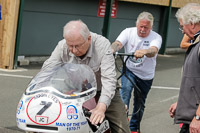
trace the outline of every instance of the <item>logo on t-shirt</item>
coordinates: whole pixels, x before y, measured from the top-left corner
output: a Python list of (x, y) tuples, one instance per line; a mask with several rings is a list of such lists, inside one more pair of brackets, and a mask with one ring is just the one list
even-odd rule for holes
[(139, 67), (143, 65), (144, 57), (142, 58), (130, 57), (129, 59), (133, 64), (134, 67)]
[(149, 41), (144, 41), (143, 46), (149, 46), (150, 45)]

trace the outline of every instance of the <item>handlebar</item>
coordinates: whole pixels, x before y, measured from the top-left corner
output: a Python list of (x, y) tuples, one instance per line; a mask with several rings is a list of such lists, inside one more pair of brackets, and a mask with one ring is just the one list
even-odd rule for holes
[(84, 113), (86, 117), (90, 118), (91, 114), (91, 112), (89, 112), (89, 110), (84, 107), (83, 108), (83, 113)]
[[(115, 51), (114, 56), (116, 59), (118, 55), (119, 56), (122, 62), (122, 68), (123, 66), (121, 74), (117, 79), (118, 80), (124, 75), (132, 84), (135, 89), (138, 96), (138, 100), (140, 104), (140, 105), (137, 111), (134, 112), (134, 114), (135, 114), (139, 113), (140, 116), (139, 110), (140, 112), (142, 105), (142, 95), (141, 90), (136, 83), (133, 82), (126, 74), (126, 68), (127, 70), (126, 65), (127, 60), (128, 62), (129, 57), (134, 57), (135, 52), (129, 53), (120, 53), (116, 52)], [(126, 56), (128, 57), (124, 60), (123, 57)], [(139, 125), (139, 132), (140, 130), (140, 123)], [(117, 68), (118, 70), (119, 72), (120, 70), (118, 68)], [(117, 67), (117, 63), (116, 66)], [(129, 114), (128, 115), (129, 117)]]
[[(126, 74), (126, 69), (127, 71), (126, 64), (126, 63), (129, 58), (130, 57), (134, 57), (134, 52), (130, 53), (121, 53), (115, 52), (114, 55), (116, 59), (117, 55), (118, 57), (119, 55), (122, 62), (122, 70), (121, 75), (116, 79), (118, 80), (124, 75), (132, 84), (135, 89), (136, 89), (139, 96), (141, 99), (141, 89), (131, 80), (130, 79)], [(128, 57), (124, 60), (123, 57), (126, 56)], [(120, 71), (119, 68), (118, 71)]]
[[(83, 107), (82, 106), (83, 112), (87, 120), (89, 125), (93, 131), (94, 132), (96, 133), (97, 129), (98, 130), (102, 123), (98, 123), (97, 125), (93, 125), (90, 121), (89, 119), (92, 113), (90, 112), (89, 111), (87, 108)], [(106, 119), (105, 117), (103, 121), (107, 120)]]
[(134, 56), (134, 53), (136, 52), (128, 53), (120, 53), (116, 52), (115, 51), (114, 56), (120, 55), (118, 56)]

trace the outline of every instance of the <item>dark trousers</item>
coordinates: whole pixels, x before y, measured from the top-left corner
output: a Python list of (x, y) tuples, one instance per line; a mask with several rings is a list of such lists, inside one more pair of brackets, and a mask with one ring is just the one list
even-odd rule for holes
[(179, 133), (189, 133), (189, 124), (183, 124), (183, 125)]
[(129, 124), (126, 114), (125, 107), (124, 103), (122, 102), (119, 90), (116, 90), (116, 91), (115, 95), (111, 101), (111, 103), (109, 107), (107, 109), (105, 113), (105, 116), (109, 122), (111, 130), (112, 133), (130, 133)]
[[(126, 114), (125, 108), (125, 104), (122, 102), (119, 90), (117, 88), (116, 90), (115, 95), (111, 101), (111, 103), (110, 105), (107, 109), (105, 113), (105, 116), (108, 121), (109, 121), (110, 127), (112, 133), (129, 133), (131, 132), (129, 128), (129, 124)], [(98, 100), (100, 96), (100, 92), (97, 92), (96, 100), (98, 101)]]

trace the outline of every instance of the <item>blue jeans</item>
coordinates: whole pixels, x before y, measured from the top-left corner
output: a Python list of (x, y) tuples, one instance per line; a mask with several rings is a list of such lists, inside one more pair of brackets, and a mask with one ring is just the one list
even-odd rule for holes
[[(143, 80), (138, 77), (131, 72), (130, 70), (126, 69), (126, 75), (127, 76), (123, 75), (121, 79), (121, 83), (122, 85), (120, 94), (123, 101), (128, 107), (129, 109), (129, 105), (132, 92), (134, 87), (131, 81), (140, 88), (141, 92), (141, 96), (140, 98), (136, 90), (134, 92), (134, 96), (133, 101), (134, 99), (133, 107), (133, 111), (129, 126), (131, 131), (137, 131), (140, 127), (140, 122), (142, 118), (145, 106), (145, 101), (148, 93), (151, 87), (153, 80), (154, 79), (148, 80)], [(128, 76), (130, 80), (127, 79), (127, 77), (125, 77)], [(142, 98), (141, 99), (141, 100), (138, 99)]]

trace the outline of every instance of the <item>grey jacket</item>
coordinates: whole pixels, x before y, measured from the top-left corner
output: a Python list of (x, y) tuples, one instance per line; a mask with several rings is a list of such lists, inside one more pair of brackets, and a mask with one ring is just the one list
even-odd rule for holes
[(200, 103), (200, 59), (199, 55), (200, 43), (200, 36), (198, 36), (195, 41), (188, 49), (186, 53), (186, 56), (184, 64), (183, 71), (182, 80), (179, 95), (178, 102), (176, 110), (175, 119), (175, 123), (181, 123), (190, 124), (190, 123), (196, 114), (196, 111)]

